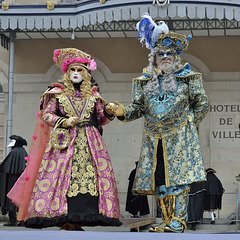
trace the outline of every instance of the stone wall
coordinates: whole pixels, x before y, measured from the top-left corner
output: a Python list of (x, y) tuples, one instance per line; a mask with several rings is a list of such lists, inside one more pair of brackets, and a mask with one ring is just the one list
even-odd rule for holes
[[(201, 40), (205, 40), (203, 45), (216, 43), (211, 39), (203, 38), (193, 40), (193, 46), (189, 52), (181, 54), (183, 62), (190, 62), (192, 69), (203, 73), (204, 86), (210, 101), (211, 110), (200, 126), (199, 131), (205, 166), (214, 168), (225, 189), (222, 209), (220, 213), (220, 217), (227, 217), (235, 211), (236, 201), (236, 182), (235, 178), (240, 172), (239, 149), (240, 137), (239, 131), (240, 113), (239, 99), (240, 85), (240, 74), (237, 70), (239, 66), (239, 62), (233, 52), (230, 57), (225, 50), (225, 61), (229, 63), (231, 56), (235, 56), (231, 73), (226, 68), (218, 68), (217, 60), (224, 67), (222, 59), (214, 57), (214, 51), (210, 49), (203, 54), (204, 47), (195, 44), (201, 44)], [(61, 74), (60, 70), (52, 63), (52, 49), (61, 47), (70, 46), (70, 42), (48, 40), (48, 44), (41, 41), (33, 41), (35, 45), (28, 41), (20, 41), (16, 44), (15, 65), (16, 72), (14, 82), (13, 107), (13, 125), (12, 133), (23, 136), (30, 144), (38, 110), (38, 103), (42, 94), (50, 83), (55, 82)], [(134, 63), (132, 58), (128, 58), (128, 54), (132, 55), (134, 51), (140, 56), (141, 47), (134, 48), (136, 41), (131, 39), (127, 41), (123, 39), (113, 40), (95, 39), (89, 42), (93, 45), (87, 45), (87, 40), (79, 40), (78, 44), (91, 52), (96, 52), (98, 68), (93, 74), (94, 79), (98, 82), (103, 97), (107, 101), (118, 101), (124, 104), (131, 103), (131, 90), (132, 86), (131, 79), (140, 75), (144, 61), (137, 57)], [(112, 161), (118, 186), (122, 216), (130, 216), (125, 211), (126, 194), (128, 185), (128, 177), (139, 157), (143, 127), (143, 121), (140, 119), (133, 122), (121, 124), (116, 120), (104, 127), (104, 132), (103, 136)], [(7, 75), (7, 61), (0, 61), (0, 80), (7, 97)], [(128, 72), (129, 64), (135, 65), (134, 69), (139, 71)], [(121, 43), (121, 50), (112, 48), (115, 43)], [(6, 138), (2, 143), (3, 149), (6, 149)], [(149, 202), (152, 208), (153, 199), (149, 195)], [(5, 108), (4, 122), (7, 118), (7, 108)], [(34, 54), (31, 59), (30, 49), (34, 50)], [(24, 46), (29, 46), (28, 52), (24, 50)], [(146, 51), (143, 49), (144, 59), (146, 59)], [(233, 50), (235, 46), (228, 46)], [(222, 37), (216, 40), (221, 41)], [(114, 52), (114, 56), (109, 56)], [(39, 46), (40, 50), (35, 47)], [(34, 45), (34, 49), (30, 46)]]
[[(217, 82), (203, 82), (210, 101), (211, 110), (200, 126), (199, 132), (204, 158), (205, 167), (212, 167), (217, 171), (217, 175), (221, 180), (226, 191), (223, 198), (223, 206), (219, 216), (226, 217), (235, 211), (236, 187), (236, 183), (235, 176), (239, 174), (240, 170), (239, 156), (240, 152), (239, 146), (240, 136), (238, 131), (239, 117), (239, 94), (240, 86), (237, 81), (225, 81)], [(143, 124), (142, 118), (130, 123), (121, 123), (115, 120), (105, 127), (103, 136), (111, 158), (114, 169), (118, 187), (121, 206), (121, 212), (122, 216), (129, 216), (125, 211), (126, 193), (128, 185), (128, 177), (131, 171), (135, 166), (135, 161), (138, 160), (142, 138)], [(49, 84), (61, 74), (53, 65), (46, 75), (16, 75), (15, 78), (13, 117), (13, 133), (21, 135), (30, 142), (34, 128), (36, 114), (38, 110), (38, 102), (41, 95)], [(131, 103), (131, 79), (141, 74), (113, 74), (103, 63), (98, 61), (99, 68), (93, 75), (100, 85), (100, 90), (106, 101), (118, 101), (125, 104)], [(115, 78), (116, 83), (110, 83), (105, 81), (110, 78)], [(119, 83), (121, 79), (129, 80), (129, 82)], [(152, 209), (152, 197), (149, 196), (149, 202)]]

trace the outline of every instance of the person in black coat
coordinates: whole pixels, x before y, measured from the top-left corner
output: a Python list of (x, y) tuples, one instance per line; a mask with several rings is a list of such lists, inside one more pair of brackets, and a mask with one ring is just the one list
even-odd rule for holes
[(126, 206), (125, 210), (132, 214), (131, 218), (137, 218), (139, 217), (138, 213), (139, 211), (140, 216), (149, 214), (150, 213), (149, 209), (148, 200), (146, 195), (133, 195), (132, 193), (132, 189), (137, 167), (138, 162), (135, 162), (136, 166), (136, 168), (132, 170), (132, 171), (129, 176), (128, 180), (129, 180), (128, 190), (127, 195)]
[(12, 135), (9, 137), (11, 141), (8, 146), (12, 148), (12, 149), (0, 165), (0, 182), (1, 180), (0, 189), (0, 203), (2, 215), (6, 215), (8, 212), (9, 219), (9, 223), (4, 224), (4, 226), (17, 226), (17, 218), (16, 216), (17, 208), (6, 196), (13, 186), (24, 170), (26, 166), (26, 161), (25, 159), (28, 155), (26, 151), (23, 147), (24, 145), (27, 146), (27, 141), (21, 137), (16, 135)]
[(204, 210), (209, 212), (209, 214), (211, 218), (211, 224), (215, 224), (215, 210), (219, 209), (220, 210), (222, 206), (222, 196), (225, 190), (224, 189), (221, 182), (215, 174), (213, 174), (217, 172), (213, 169), (211, 168), (207, 168), (209, 169), (206, 169), (207, 174), (206, 191), (204, 202)]
[(190, 229), (192, 230), (196, 230), (196, 225), (201, 222), (202, 218), (203, 220), (204, 204), (204, 200), (206, 191), (206, 187), (205, 182), (195, 182), (191, 184), (190, 185), (190, 192), (188, 193), (189, 197), (188, 210), (188, 224), (192, 225), (191, 226)]

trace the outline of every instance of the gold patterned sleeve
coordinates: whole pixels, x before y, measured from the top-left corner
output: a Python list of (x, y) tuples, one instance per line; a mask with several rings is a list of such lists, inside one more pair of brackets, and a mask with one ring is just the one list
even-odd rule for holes
[[(124, 121), (129, 122), (127, 121), (132, 121), (139, 118), (143, 116), (145, 111), (144, 100), (144, 95), (143, 88), (147, 81), (136, 79), (133, 80), (132, 95), (132, 103), (128, 105), (124, 105), (125, 116), (123, 117), (125, 118)], [(122, 120), (121, 117), (120, 120)]]
[(43, 113), (42, 117), (43, 121), (47, 123), (49, 126), (54, 127), (56, 123), (61, 117), (57, 115), (58, 105), (59, 107), (58, 100), (54, 97), (52, 97), (49, 101)]
[(196, 126), (198, 126), (204, 118), (208, 112), (209, 110), (209, 103), (208, 98), (205, 92), (202, 81), (202, 76), (201, 74), (197, 74), (195, 75), (190, 77), (189, 84), (189, 89), (190, 107), (192, 108), (194, 115), (194, 121)]

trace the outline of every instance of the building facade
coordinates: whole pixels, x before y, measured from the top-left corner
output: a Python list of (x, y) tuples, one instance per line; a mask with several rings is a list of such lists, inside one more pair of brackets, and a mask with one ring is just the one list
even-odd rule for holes
[[(103, 97), (107, 101), (118, 101), (124, 104), (131, 103), (131, 96), (132, 78), (139, 76), (147, 63), (148, 50), (140, 44), (136, 36), (135, 24), (146, 11), (156, 20), (165, 20), (171, 30), (188, 35), (193, 34), (188, 50), (181, 55), (183, 62), (189, 62), (193, 70), (203, 73), (204, 86), (210, 101), (210, 111), (200, 126), (199, 131), (205, 166), (214, 168), (224, 187), (223, 206), (220, 216), (227, 217), (236, 210), (236, 192), (237, 182), (235, 178), (240, 172), (240, 133), (239, 129), (240, 117), (240, 45), (240, 4), (238, 0), (198, 1), (194, 5), (192, 1), (183, 1), (136, 0), (76, 1), (72, 0), (52, 1), (9, 0), (4, 2), (0, 11), (0, 34), (1, 38), (0, 57), (0, 80), (2, 88), (0, 95), (0, 144), (1, 162), (7, 152), (6, 147), (10, 133), (23, 136), (30, 143), (35, 123), (39, 99), (49, 84), (56, 81), (61, 76), (61, 72), (55, 65), (52, 58), (54, 49), (68, 47), (76, 47), (93, 55), (97, 61), (98, 67), (93, 76), (98, 83)], [(117, 120), (104, 127), (104, 139), (111, 157), (120, 194), (122, 216), (128, 216), (124, 210), (129, 175), (139, 157), (143, 127), (141, 119), (130, 123), (119, 124)]]

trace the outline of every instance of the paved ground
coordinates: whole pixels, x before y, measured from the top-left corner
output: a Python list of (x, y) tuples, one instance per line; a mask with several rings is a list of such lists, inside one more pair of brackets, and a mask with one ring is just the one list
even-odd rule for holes
[[(214, 225), (209, 224), (210, 220), (206, 219), (202, 224), (198, 224), (196, 230), (194, 231), (190, 230), (190, 228), (185, 231), (185, 233), (233, 233), (240, 234), (240, 227), (239, 223), (233, 224), (228, 224), (229, 220), (225, 219), (216, 219), (216, 224)], [(104, 227), (100, 226), (94, 227), (84, 227), (84, 230), (87, 231), (109, 232), (128, 232), (132, 231), (129, 225), (123, 224), (123, 226), (119, 227)], [(55, 227), (40, 229), (31, 229), (23, 227), (7, 227), (2, 225), (7, 222), (5, 221), (7, 220), (4, 220), (0, 221), (0, 231), (59, 231), (59, 227)], [(157, 219), (157, 223), (154, 223), (146, 226), (140, 227), (140, 232), (148, 232), (148, 228), (152, 226), (157, 226), (161, 220)]]

